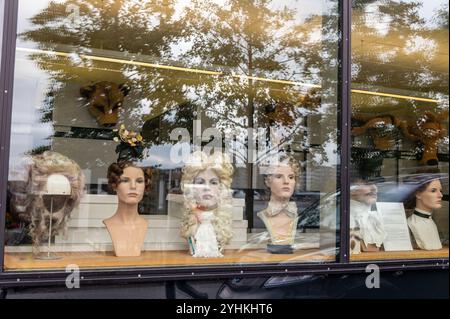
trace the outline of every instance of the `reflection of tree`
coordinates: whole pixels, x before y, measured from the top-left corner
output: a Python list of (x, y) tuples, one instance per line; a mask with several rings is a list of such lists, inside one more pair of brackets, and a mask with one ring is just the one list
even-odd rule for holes
[[(63, 3), (50, 2), (48, 7), (31, 19), (32, 24), (37, 27), (22, 34), (26, 39), (34, 41), (47, 49), (57, 49), (60, 44), (73, 46), (79, 48), (94, 48), (124, 52), (128, 51), (137, 54), (147, 54), (161, 58), (168, 48), (168, 41), (175, 33), (173, 25), (168, 24), (174, 13), (174, 1), (170, 0), (156, 1), (158, 0), (140, 2), (127, 0), (106, 1), (102, 0), (68, 0)], [(79, 17), (67, 13), (70, 8), (78, 8)]]
[[(246, 137), (246, 127), (266, 127), (269, 123), (277, 127), (284, 126), (287, 131), (293, 128), (298, 132), (303, 118), (300, 108), (304, 91), (292, 84), (269, 82), (260, 79), (279, 79), (311, 83), (312, 78), (305, 78), (304, 68), (295, 62), (294, 56), (296, 52), (309, 46), (298, 41), (297, 28), (299, 22), (296, 17), (297, 9), (291, 8), (273, 9), (275, 1), (265, 0), (240, 1), (230, 0), (220, 5), (206, 0), (196, 0), (184, 11), (182, 37), (192, 45), (183, 55), (183, 59), (189, 63), (200, 61), (207, 67), (216, 66), (214, 69), (224, 74), (212, 81), (208, 81), (195, 88), (196, 96), (192, 99), (195, 103), (202, 106), (206, 118), (214, 119), (215, 125), (227, 134)], [(319, 55), (311, 48), (309, 59)]]
[(448, 92), (448, 70), (445, 66), (445, 60), (448, 67), (448, 28), (443, 28), (448, 20), (444, 10), (439, 11), (437, 17), (439, 24), (433, 24), (421, 17), (419, 10), (423, 4), (416, 2), (378, 1), (354, 1), (355, 10), (353, 16), (353, 36), (352, 40), (353, 68), (353, 81), (357, 83), (370, 84), (382, 87), (393, 87), (400, 89), (428, 93), (431, 97)]
[(443, 29), (449, 29), (449, 7), (448, 3), (443, 3), (439, 9), (437, 10), (435, 15), (434, 20), (436, 22), (437, 26)]
[[(141, 94), (133, 103), (148, 107), (150, 117), (159, 115), (175, 106), (190, 100), (203, 107), (207, 114), (221, 117), (218, 126), (222, 128), (233, 122), (233, 129), (248, 127), (248, 116), (252, 116), (255, 109), (255, 122), (264, 120), (265, 114), (258, 109), (268, 105), (280, 105), (282, 123), (293, 124), (292, 118), (299, 117), (294, 110), (301, 100), (300, 88), (290, 84), (274, 83), (256, 80), (252, 77), (271, 78), (303, 82), (318, 81), (317, 72), (321, 59), (316, 51), (317, 46), (305, 45), (299, 37), (299, 24), (296, 17), (297, 10), (293, 8), (271, 9), (274, 1), (264, 0), (242, 1), (230, 0), (221, 5), (209, 1), (193, 0), (175, 21), (175, 0), (137, 2), (128, 0), (112, 1), (88, 0), (69, 0), (63, 3), (50, 2), (48, 7), (31, 19), (34, 27), (22, 34), (22, 38), (37, 43), (39, 49), (59, 51), (69, 48), (70, 57), (49, 55), (37, 53), (32, 56), (39, 66), (51, 74), (54, 83), (46, 104), (51, 106), (54, 95), (69, 81), (83, 77), (89, 80), (89, 75), (111, 66), (111, 63), (82, 59), (79, 54), (88, 54), (92, 52), (122, 52), (127, 58), (151, 57), (156, 62), (170, 62), (170, 58), (176, 57), (175, 51), (182, 50), (181, 59), (185, 66), (196, 67), (201, 63), (204, 68), (211, 68), (224, 74), (220, 77), (129, 65), (115, 66), (120, 73), (119, 77), (132, 83), (132, 89)], [(47, 107), (43, 118), (44, 122), (50, 119), (51, 107)], [(78, 8), (79, 17), (68, 13), (68, 8)], [(247, 76), (240, 79), (237, 75)]]
[[(145, 120), (151, 121), (146, 127), (154, 127), (157, 120), (163, 130), (175, 127), (192, 127), (186, 123), (194, 119), (192, 110), (196, 109), (206, 125), (215, 126), (227, 136), (234, 135), (245, 143), (247, 127), (275, 127), (284, 136), (277, 142), (290, 143), (296, 138), (304, 145), (308, 145), (304, 117), (313, 114), (322, 114), (321, 122), (328, 116), (330, 120), (319, 124), (335, 126), (335, 114), (329, 111), (335, 107), (319, 108), (321, 91), (312, 92), (313, 97), (305, 96), (310, 84), (321, 86), (324, 75), (320, 72), (324, 65), (336, 65), (336, 56), (327, 55), (326, 41), (332, 46), (337, 46), (337, 26), (332, 19), (326, 19), (318, 14), (303, 19), (299, 5), (295, 4), (276, 9), (277, 2), (269, 0), (257, 0), (245, 1), (229, 0), (220, 5), (211, 1), (191, 0), (185, 9), (175, 15), (176, 0), (138, 2), (129, 0), (111, 1), (87, 0), (68, 0), (63, 3), (50, 2), (48, 7), (31, 19), (33, 28), (23, 33), (22, 38), (36, 43), (38, 49), (67, 52), (69, 56), (32, 53), (32, 59), (52, 76), (51, 88), (44, 102), (42, 121), (51, 121), (55, 98), (70, 81), (88, 81), (100, 77), (115, 77), (116, 81), (129, 83), (131, 90), (126, 102), (133, 108), (126, 111), (133, 122), (131, 129), (139, 129)], [(142, 61), (158, 64), (217, 71), (219, 75), (206, 74), (128, 64), (115, 63), (82, 58), (83, 54)], [(167, 133), (149, 140), (154, 144), (169, 142)], [(79, 8), (78, 18), (68, 13), (67, 8)], [(331, 97), (336, 92), (328, 92)]]
[[(143, 105), (143, 95), (147, 100), (156, 101), (155, 105), (151, 105), (156, 109), (175, 105), (182, 100), (179, 90), (179, 83), (172, 78), (170, 74), (161, 75), (157, 69), (152, 69), (131, 65), (94, 61), (80, 58), (80, 54), (96, 54), (91, 52), (109, 52), (118, 53), (117, 57), (122, 58), (126, 57), (129, 52), (135, 56), (144, 55), (158, 61), (167, 57), (171, 41), (176, 32), (175, 24), (171, 23), (174, 12), (174, 0), (136, 2), (129, 0), (110, 1), (88, 0), (69, 0), (63, 3), (50, 2), (48, 7), (31, 19), (34, 29), (22, 33), (22, 38), (37, 43), (39, 49), (72, 53), (69, 57), (49, 55), (37, 53), (32, 56), (42, 70), (46, 70), (52, 77), (53, 82), (59, 83), (59, 88), (51, 94), (56, 95), (59, 89), (69, 82), (78, 79), (87, 82), (91, 81), (95, 74), (104, 72), (105, 77), (115, 76), (118, 82), (126, 81), (131, 82), (131, 86), (134, 92), (139, 92), (143, 94), (128, 103), (136, 109)], [(48, 120), (53, 106), (51, 102), (46, 109), (42, 120)], [(67, 8), (77, 8), (78, 17), (68, 13)], [(140, 114), (136, 111), (135, 117), (137, 122)]]
[(184, 128), (191, 132), (193, 131), (193, 122), (195, 119), (196, 111), (194, 105), (189, 103), (184, 103), (179, 106), (159, 115), (155, 117), (150, 117), (145, 122), (142, 129), (142, 134), (145, 141), (150, 145), (154, 144), (159, 145), (167, 143), (170, 143), (170, 133), (175, 129), (180, 128)]
[[(422, 102), (417, 100), (396, 99), (383, 97), (369, 97), (357, 94), (353, 94), (353, 113), (368, 113), (364, 116), (375, 118), (379, 114), (387, 114), (408, 121), (409, 125), (415, 125), (415, 121), (427, 112), (431, 112), (436, 114), (448, 109), (448, 5), (444, 3), (434, 11), (434, 16), (428, 19), (421, 14), (421, 7), (435, 5), (424, 1), (420, 2), (374, 1), (361, 0), (352, 2), (354, 9), (353, 13), (352, 44), (352, 79), (354, 88), (411, 96), (431, 98), (439, 101), (439, 103)], [(414, 152), (419, 153), (423, 151), (423, 147), (419, 146)], [(391, 144), (395, 144), (399, 141), (393, 140)], [(406, 140), (406, 136), (402, 136), (402, 140)], [(443, 142), (448, 144), (448, 140)]]

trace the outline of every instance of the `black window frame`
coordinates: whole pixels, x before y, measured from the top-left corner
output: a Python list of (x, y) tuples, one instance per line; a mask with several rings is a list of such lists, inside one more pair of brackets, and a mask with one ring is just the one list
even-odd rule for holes
[[(339, 273), (348, 274), (365, 272), (367, 265), (372, 264), (377, 264), (381, 271), (393, 271), (409, 269), (425, 269), (448, 270), (448, 258), (411, 259), (393, 260), (377, 260), (358, 262), (351, 262), (349, 256), (349, 207), (350, 203), (349, 188), (349, 171), (351, 142), (350, 138), (351, 94), (351, 26), (352, 0), (340, 0), (339, 5), (339, 28), (338, 109), (338, 121), (340, 161), (337, 173), (341, 200), (338, 204), (338, 211), (340, 215), (340, 228), (336, 233), (338, 240), (339, 253), (335, 261), (327, 263), (303, 263), (278, 265), (264, 264), (196, 266), (192, 267), (183, 266), (81, 269), (80, 274), (81, 283), (86, 284), (161, 281), (187, 279), (194, 280), (254, 276), (288, 275), (309, 274), (332, 274)], [(1, 52), (0, 97), (0, 191), (0, 250), (0, 288), (22, 286), (64, 285), (68, 274), (63, 270), (13, 271), (4, 271), (6, 196), (6, 191), (8, 175), (12, 107), (17, 25), (18, 19), (18, 0), (9, 0), (4, 2), (3, 38)]]

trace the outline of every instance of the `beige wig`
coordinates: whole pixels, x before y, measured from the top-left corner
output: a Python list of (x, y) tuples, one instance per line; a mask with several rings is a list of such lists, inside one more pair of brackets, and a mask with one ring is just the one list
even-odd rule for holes
[(14, 182), (10, 184), (11, 196), (11, 206), (23, 221), (29, 223), (29, 231), (34, 245), (37, 246), (48, 239), (50, 212), (44, 198), (46, 194), (47, 184), (48, 177), (53, 174), (60, 174), (67, 178), (70, 184), (70, 194), (59, 197), (55, 196), (55, 207), (52, 222), (52, 237), (66, 231), (67, 223), (72, 211), (79, 203), (84, 190), (84, 176), (78, 164), (65, 156), (55, 152), (47, 151), (41, 154), (30, 156), (27, 160), (24, 169), (23, 179), (19, 182)]

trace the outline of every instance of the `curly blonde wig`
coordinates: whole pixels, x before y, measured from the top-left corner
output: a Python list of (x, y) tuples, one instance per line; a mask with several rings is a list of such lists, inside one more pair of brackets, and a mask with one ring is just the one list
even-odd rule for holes
[(197, 220), (192, 208), (195, 201), (194, 196), (194, 180), (198, 174), (206, 170), (211, 169), (218, 177), (220, 181), (219, 188), (220, 189), (218, 207), (215, 211), (216, 217), (213, 223), (218, 242), (219, 250), (223, 251), (225, 245), (228, 244), (232, 237), (232, 203), (231, 205), (232, 195), (231, 186), (234, 169), (227, 155), (226, 154), (216, 153), (210, 156), (202, 152), (194, 152), (189, 161), (183, 169), (183, 173), (181, 181), (181, 187), (184, 197), (184, 210), (182, 219), (181, 236), (187, 238), (194, 235), (197, 227)]
[(47, 151), (42, 154), (31, 156), (26, 167), (26, 178), (21, 183), (11, 184), (11, 191), (12, 195), (11, 205), (15, 207), (20, 214), (21, 219), (30, 223), (29, 228), (29, 232), (34, 245), (38, 246), (44, 241), (48, 239), (50, 215), (49, 208), (49, 201), (46, 194), (48, 176), (55, 174), (63, 175), (69, 181), (71, 190), (70, 195), (54, 195), (53, 203), (52, 226), (52, 237), (66, 231), (67, 222), (73, 209), (78, 205), (83, 194), (85, 182), (83, 173), (77, 163), (70, 159), (56, 152)]

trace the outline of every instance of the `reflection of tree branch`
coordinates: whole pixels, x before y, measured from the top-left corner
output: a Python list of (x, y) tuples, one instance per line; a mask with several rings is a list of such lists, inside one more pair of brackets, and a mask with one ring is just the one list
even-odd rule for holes
[[(244, 42), (248, 42), (247, 41), (243, 35), (242, 37), (242, 33), (238, 32), (236, 32), (235, 27), (234, 29), (232, 25), (228, 24), (230, 23), (225, 19), (223, 19), (222, 22), (223, 23), (227, 24), (230, 30), (235, 32), (232, 33), (239, 38), (241, 38)], [(232, 40), (233, 43), (235, 43), (244, 50), (246, 49), (244, 45), (243, 45), (237, 41)]]
[(227, 117), (224, 113), (218, 111), (218, 110), (213, 109), (212, 110), (213, 106), (207, 106), (205, 109), (206, 112), (209, 108), (209, 112), (210, 111), (216, 114), (217, 114), (230, 122), (231, 122), (237, 126), (242, 127), (240, 128), (244, 128), (246, 127), (238, 122), (237, 122), (232, 119)]
[(277, 63), (283, 64), (288, 62), (293, 61), (296, 59), (294, 58), (289, 58), (289, 59), (281, 61), (280, 61)]
[[(268, 59), (270, 59), (268, 58), (274, 59), (276, 55), (285, 50), (286, 50), (286, 47), (284, 46), (280, 46), (279, 49), (278, 49), (274, 51), (269, 54), (267, 55), (269, 56), (263, 57)], [(292, 58), (288, 60), (288, 61), (293, 59)], [(281, 63), (280, 61), (279, 63)]]
[(301, 123), (298, 123), (291, 132), (290, 134), (283, 139), (278, 144), (273, 146), (267, 150), (264, 154), (257, 159), (257, 163), (261, 162), (262, 161), (274, 150), (279, 148), (289, 140), (297, 131), (297, 130), (301, 125)]
[(238, 66), (241, 71), (245, 74), (247, 73), (247, 70), (243, 67), (247, 65), (244, 65), (246, 64), (240, 63)]
[[(227, 39), (232, 43), (239, 47), (243, 49), (245, 49), (245, 46), (240, 43), (239, 42), (234, 40), (232, 37), (228, 37)], [(216, 34), (210, 33), (217, 39), (219, 39), (219, 36), (215, 35), (220, 33), (217, 32)]]

